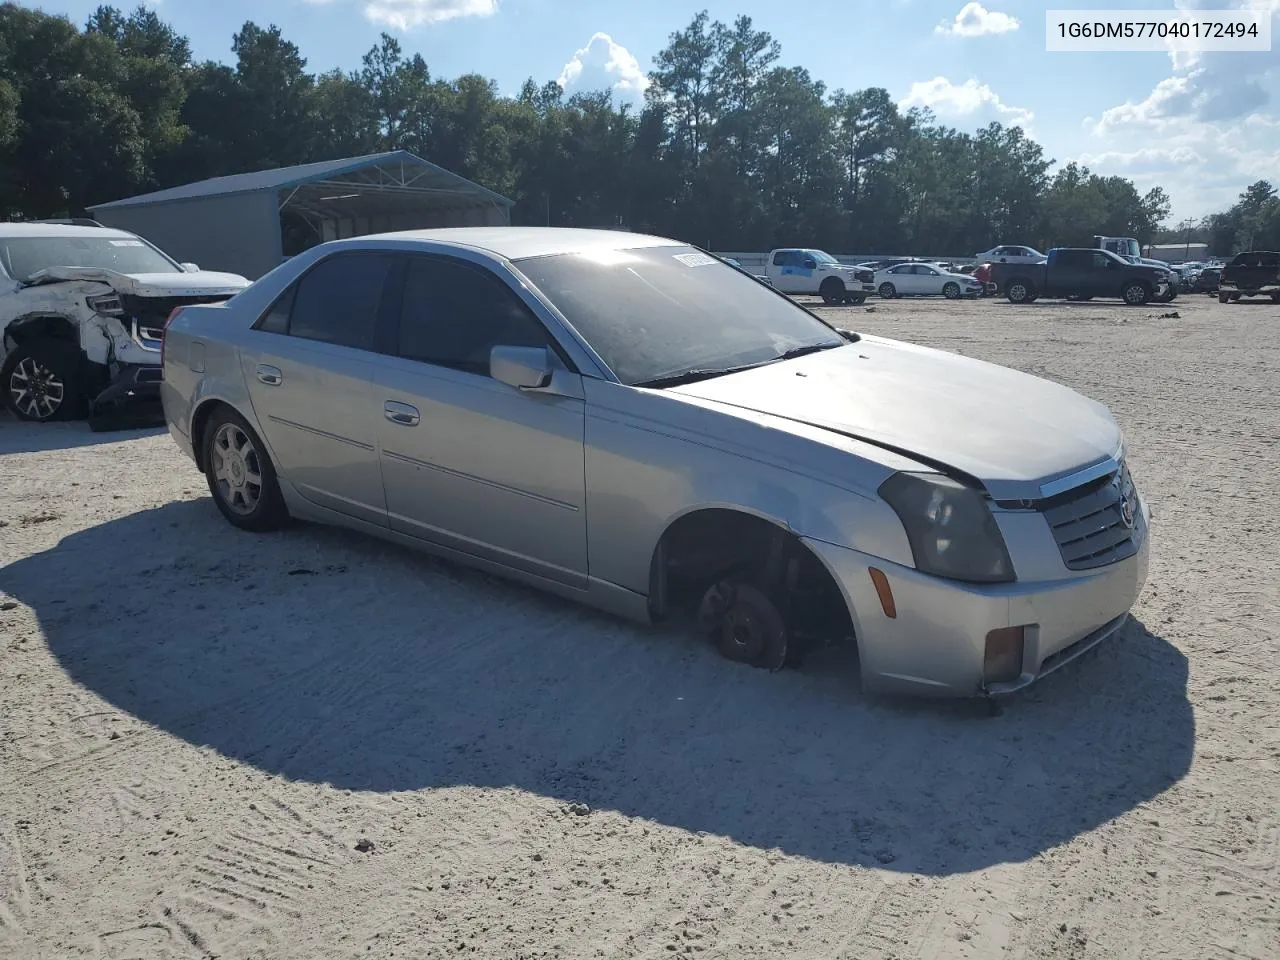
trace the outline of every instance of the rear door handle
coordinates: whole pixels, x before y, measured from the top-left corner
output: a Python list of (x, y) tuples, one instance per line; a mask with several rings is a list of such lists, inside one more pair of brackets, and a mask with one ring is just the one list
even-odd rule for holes
[(282, 382), (283, 378), (281, 370), (274, 366), (263, 364), (259, 364), (256, 369), (257, 378), (264, 384), (273, 385), (278, 385)]
[(384, 401), (384, 415), (388, 421), (402, 425), (411, 426), (419, 425), (421, 419), (419, 410), (411, 405), (395, 401)]

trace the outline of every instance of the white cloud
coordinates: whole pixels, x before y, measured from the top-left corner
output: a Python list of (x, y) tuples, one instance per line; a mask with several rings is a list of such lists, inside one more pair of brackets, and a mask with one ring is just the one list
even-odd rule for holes
[(571, 59), (565, 64), (558, 81), (562, 89), (568, 91), (572, 88), (584, 92), (608, 89), (623, 99), (639, 100), (650, 83), (633, 54), (605, 33), (596, 32), (586, 46), (576, 51)]
[[(1083, 124), (1099, 145), (1078, 158), (1099, 174), (1123, 174), (1144, 190), (1161, 185), (1173, 201), (1172, 221), (1228, 208), (1247, 185), (1280, 169), (1280, 115), (1275, 106), (1280, 90), (1280, 45), (1274, 44), (1271, 52), (1246, 53), (1170, 51), (1171, 75), (1159, 81), (1144, 98), (1126, 100)], [(1280, 0), (1234, 0), (1229, 8), (1255, 10), (1280, 18)], [(1182, 10), (1223, 9), (1223, 0), (1175, 0), (1175, 6)], [(1280, 21), (1272, 20), (1273, 37), (1280, 37)]]
[[(364, 7), (365, 16), (369, 21), (403, 31), (426, 24), (432, 24), (467, 17), (489, 17), (497, 12), (498, 0), (370, 0)], [(330, 0), (317, 0), (322, 3)]]
[(1271, 176), (1280, 166), (1280, 121), (1252, 118), (1224, 124), (1190, 123), (1161, 134), (1159, 147), (1148, 146), (1150, 135), (1138, 137), (1133, 149), (1110, 145), (1103, 151), (1081, 154), (1075, 158), (1099, 175), (1120, 175), (1131, 179), (1142, 192), (1160, 185), (1170, 196), (1173, 207), (1170, 218), (1173, 222), (1227, 209), (1250, 182)]
[(971, 117), (985, 110), (995, 114), (1002, 122), (1020, 126), (1030, 136), (1029, 126), (1035, 115), (1031, 110), (1006, 104), (990, 87), (971, 78), (958, 86), (945, 77), (938, 76), (930, 80), (913, 83), (907, 95), (897, 104), (904, 109), (920, 106), (928, 108), (941, 117)]
[[(1256, 114), (1268, 105), (1280, 88), (1280, 45), (1273, 41), (1280, 33), (1280, 0), (1236, 0), (1228, 8), (1255, 11), (1272, 16), (1273, 47), (1269, 52), (1202, 52), (1170, 49), (1172, 76), (1159, 82), (1148, 96), (1138, 101), (1128, 101), (1106, 111), (1094, 127), (1094, 133), (1112, 136), (1138, 124), (1155, 130), (1171, 129), (1189, 121), (1213, 122), (1230, 121)], [(1175, 0), (1175, 6), (1181, 10), (1223, 9), (1221, 0)]]
[(935, 33), (966, 37), (1001, 34), (1016, 31), (1020, 26), (1019, 20), (1003, 12), (991, 11), (978, 2), (969, 2), (957, 13), (952, 21), (942, 21), (935, 29)]

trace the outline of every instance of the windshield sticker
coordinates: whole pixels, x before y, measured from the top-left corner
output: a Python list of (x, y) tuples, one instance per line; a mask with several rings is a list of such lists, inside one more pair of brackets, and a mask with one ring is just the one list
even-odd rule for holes
[(137, 240), (126, 239), (124, 240), (110, 240), (109, 242), (112, 246), (119, 247), (140, 247), (144, 246), (143, 241)]
[(705, 254), (699, 253), (674, 254), (674, 258), (685, 265), (691, 267), (703, 266), (715, 263), (715, 259)]

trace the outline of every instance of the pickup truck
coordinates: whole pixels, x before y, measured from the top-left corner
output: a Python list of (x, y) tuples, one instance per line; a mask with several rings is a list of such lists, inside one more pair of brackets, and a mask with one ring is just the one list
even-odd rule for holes
[(1273, 301), (1280, 303), (1280, 253), (1272, 251), (1250, 251), (1239, 254), (1222, 269), (1218, 289), (1219, 303), (1237, 301), (1242, 297), (1269, 295)]
[(1168, 290), (1168, 272), (1156, 267), (1131, 263), (1114, 253), (1096, 248), (1055, 248), (1050, 250), (1044, 264), (993, 263), (990, 280), (1013, 304), (1031, 303), (1040, 297), (1086, 300), (1096, 297), (1121, 299), (1127, 304), (1136, 306), (1166, 297)]
[(876, 291), (874, 272), (870, 269), (845, 265), (821, 250), (798, 248), (781, 248), (770, 251), (766, 271), (771, 285), (780, 292), (791, 295), (820, 295), (828, 305), (847, 303), (861, 304)]

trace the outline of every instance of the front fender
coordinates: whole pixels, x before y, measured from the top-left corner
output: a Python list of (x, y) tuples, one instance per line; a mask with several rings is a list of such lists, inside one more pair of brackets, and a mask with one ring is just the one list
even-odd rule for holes
[(898, 469), (916, 469), (920, 466), (891, 454), (870, 460), (852, 451), (866, 446), (819, 429), (788, 423), (785, 428), (765, 415), (731, 415), (656, 391), (642, 391), (602, 381), (587, 380), (588, 405), (585, 428), (588, 541), (590, 576), (642, 593), (648, 593), (651, 559), (664, 532), (677, 520), (701, 509), (729, 509), (759, 517), (809, 539), (836, 544), (907, 566), (913, 565), (910, 547), (898, 516), (873, 491)]

